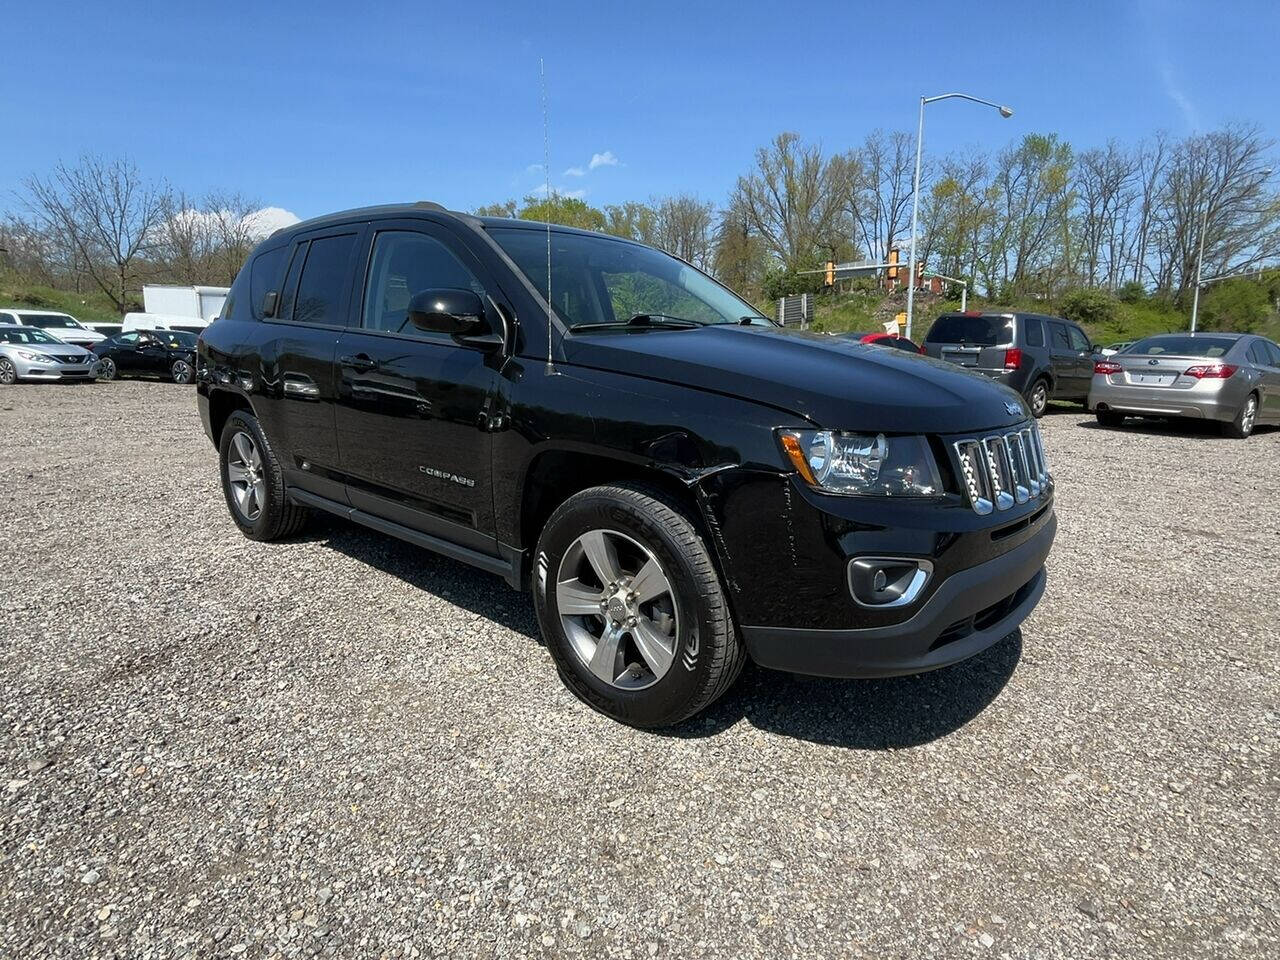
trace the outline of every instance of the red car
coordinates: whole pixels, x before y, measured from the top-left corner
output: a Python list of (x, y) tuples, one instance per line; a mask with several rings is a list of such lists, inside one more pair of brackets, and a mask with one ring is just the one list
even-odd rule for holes
[(923, 353), (923, 348), (906, 338), (898, 335), (884, 332), (858, 333), (838, 333), (840, 338), (858, 340), (862, 342), (895, 348), (908, 352)]

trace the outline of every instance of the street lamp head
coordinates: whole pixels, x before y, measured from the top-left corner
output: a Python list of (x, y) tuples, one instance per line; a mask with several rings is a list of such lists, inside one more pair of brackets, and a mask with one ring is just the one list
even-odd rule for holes
[(1002, 105), (998, 108), (1000, 115), (1004, 118), (1008, 118), (1013, 115), (1013, 111), (1010, 107)]

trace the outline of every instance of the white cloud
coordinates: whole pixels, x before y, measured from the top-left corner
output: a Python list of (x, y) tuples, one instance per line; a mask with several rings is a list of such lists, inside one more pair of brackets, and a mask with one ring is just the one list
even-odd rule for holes
[(597, 153), (593, 154), (588, 166), (592, 170), (602, 166), (618, 166), (619, 160), (611, 150), (607, 150), (602, 153)]
[(298, 223), (301, 219), (294, 213), (286, 209), (272, 206), (260, 209), (246, 216), (245, 221), (255, 235), (264, 237), (278, 229)]
[(587, 171), (583, 166), (574, 166), (564, 170), (564, 176), (577, 177), (584, 177)]
[[(558, 197), (580, 199), (586, 196), (588, 191), (584, 188), (569, 190), (553, 187), (551, 191), (553, 195)], [(533, 189), (533, 194), (539, 196), (546, 196), (548, 187), (544, 184), (540, 184)]]
[(543, 173), (543, 165), (539, 163), (535, 163), (527, 165), (525, 173), (530, 175)]
[(1166, 61), (1161, 67), (1162, 80), (1165, 92), (1178, 107), (1189, 130), (1194, 131), (1199, 128), (1199, 116), (1198, 111), (1190, 99), (1183, 91), (1176, 79), (1172, 65)]

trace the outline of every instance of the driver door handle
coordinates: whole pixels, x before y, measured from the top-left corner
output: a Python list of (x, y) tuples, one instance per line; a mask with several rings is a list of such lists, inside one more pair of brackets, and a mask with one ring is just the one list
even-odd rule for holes
[(339, 362), (342, 366), (349, 367), (359, 372), (366, 372), (378, 366), (378, 363), (366, 354), (360, 352), (360, 354), (344, 356), (339, 358)]

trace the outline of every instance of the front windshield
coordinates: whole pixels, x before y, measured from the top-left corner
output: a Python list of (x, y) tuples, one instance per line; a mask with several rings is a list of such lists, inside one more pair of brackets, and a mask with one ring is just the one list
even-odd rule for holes
[[(608, 238), (551, 231), (551, 280), (553, 308), (569, 327), (622, 323), (638, 315), (655, 316), (704, 324), (740, 323), (744, 317), (758, 317), (759, 311), (692, 266), (652, 248)], [(543, 297), (547, 299), (547, 233), (538, 230), (499, 228), (488, 232)]]
[(15, 328), (11, 327), (0, 330), (0, 341), (16, 344), (57, 344), (62, 342), (38, 328), (27, 327), (23, 328)]
[(78, 321), (67, 315), (25, 314), (19, 314), (24, 323), (37, 327), (46, 329), (75, 328), (79, 327)]

